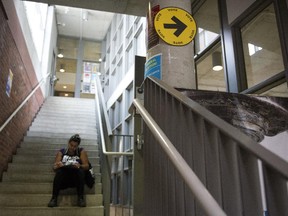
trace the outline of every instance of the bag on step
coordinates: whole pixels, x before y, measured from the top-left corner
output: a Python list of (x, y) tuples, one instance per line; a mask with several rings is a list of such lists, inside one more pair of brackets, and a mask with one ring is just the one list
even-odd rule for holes
[(95, 177), (93, 168), (90, 162), (89, 163), (89, 171), (88, 169), (85, 173), (85, 182), (88, 187), (91, 188), (94, 186), (95, 182)]

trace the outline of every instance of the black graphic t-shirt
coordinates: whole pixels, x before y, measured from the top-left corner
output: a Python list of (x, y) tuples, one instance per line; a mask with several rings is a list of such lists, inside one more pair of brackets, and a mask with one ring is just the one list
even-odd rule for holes
[(73, 164), (79, 163), (81, 164), (80, 154), (81, 150), (79, 149), (76, 150), (74, 155), (72, 156), (68, 154), (68, 149), (63, 149), (59, 150), (61, 151), (63, 156), (62, 157), (62, 163), (66, 166), (75, 165)]

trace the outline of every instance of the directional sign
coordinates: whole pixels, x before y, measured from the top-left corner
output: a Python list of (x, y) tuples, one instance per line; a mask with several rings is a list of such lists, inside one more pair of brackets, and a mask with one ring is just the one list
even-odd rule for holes
[(191, 42), (195, 36), (196, 32), (196, 24), (191, 14), (184, 10), (180, 8), (174, 7), (167, 7), (169, 8), (164, 8), (159, 11), (156, 15), (154, 21), (155, 30), (162, 40), (171, 45), (178, 46), (183, 46)]

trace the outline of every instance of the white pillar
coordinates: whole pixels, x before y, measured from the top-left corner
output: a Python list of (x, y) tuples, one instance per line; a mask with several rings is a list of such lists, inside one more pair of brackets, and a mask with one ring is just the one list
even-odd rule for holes
[[(157, 11), (157, 7), (161, 9), (168, 7), (176, 7), (184, 10), (191, 14), (191, 0), (152, 0), (149, 4), (149, 8), (147, 20), (148, 20), (148, 31), (147, 42), (148, 46), (147, 53), (147, 60), (153, 56), (158, 54), (162, 54), (162, 66), (161, 64), (162, 77), (161, 79), (168, 84), (173, 87), (181, 88), (196, 89), (196, 82), (194, 66), (194, 60), (193, 41), (183, 46), (176, 46), (170, 45), (162, 40), (159, 36), (155, 34), (157, 32), (151, 32), (151, 26), (154, 22), (153, 18), (154, 18)], [(157, 40), (159, 37), (159, 41)]]

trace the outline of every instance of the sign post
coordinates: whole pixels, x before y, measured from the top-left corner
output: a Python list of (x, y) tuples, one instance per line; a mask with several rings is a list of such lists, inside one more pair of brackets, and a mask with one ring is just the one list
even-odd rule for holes
[[(153, 75), (158, 78), (158, 77), (169, 85), (176, 88), (196, 89), (196, 82), (194, 66), (194, 61), (193, 40), (196, 33), (196, 24), (189, 11), (191, 11), (191, 1), (189, 0), (174, 1), (168, 0), (152, 0), (149, 4), (149, 11), (147, 15), (147, 52), (145, 68), (145, 76)], [(156, 67), (150, 67), (154, 65)]]

